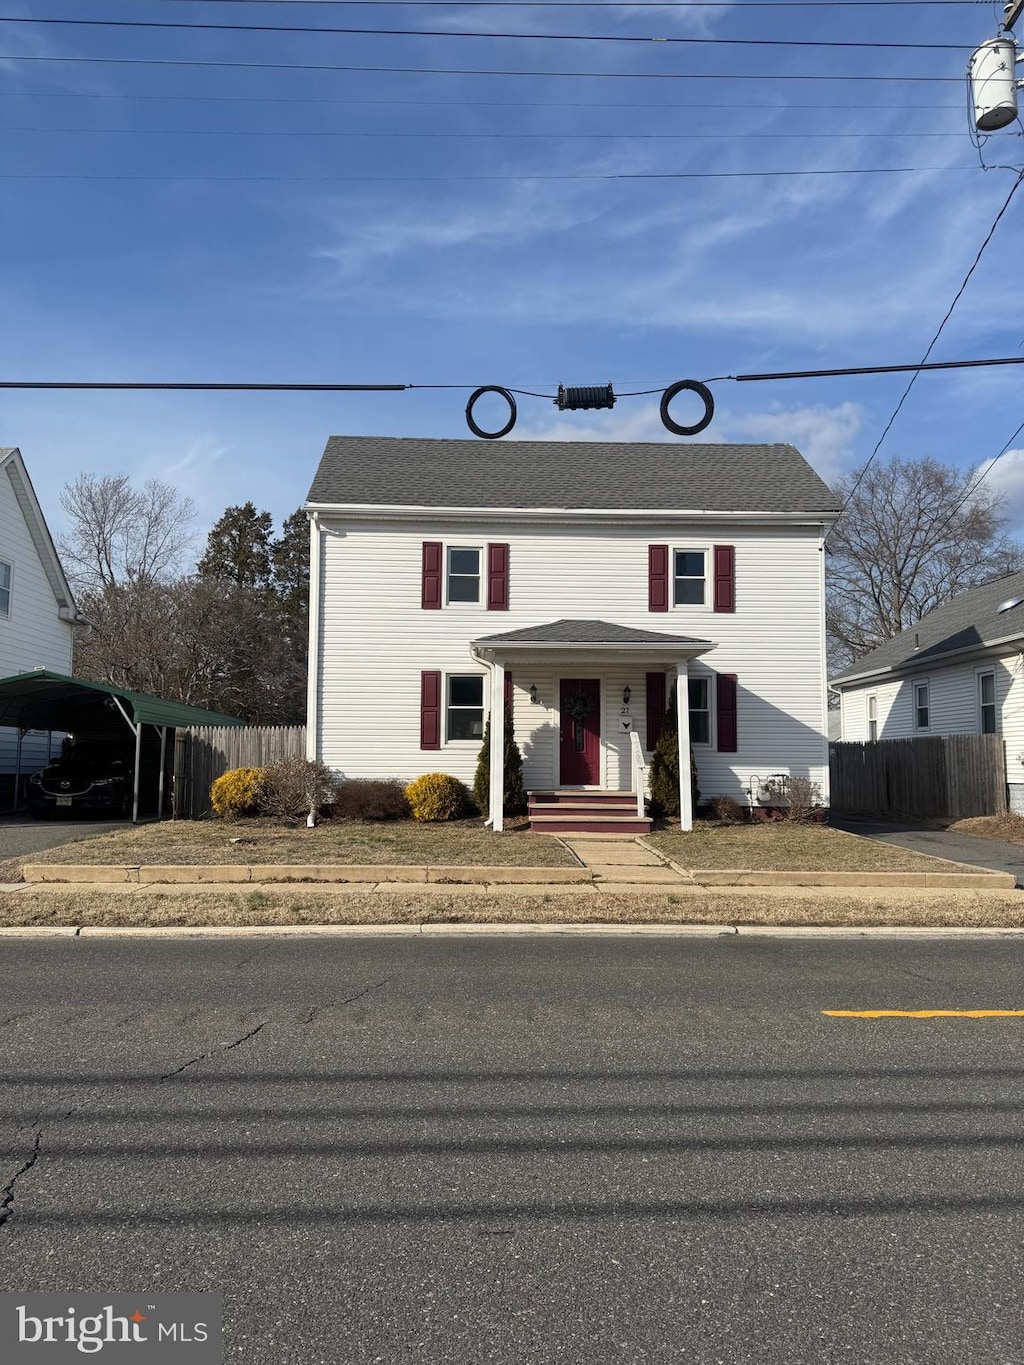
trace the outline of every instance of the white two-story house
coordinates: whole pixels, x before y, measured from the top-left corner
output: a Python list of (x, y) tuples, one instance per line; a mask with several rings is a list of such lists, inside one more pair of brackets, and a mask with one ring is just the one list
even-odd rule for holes
[[(312, 527), (308, 752), (344, 777), (412, 777), (438, 769), (472, 783), (488, 713), (491, 717), (492, 824), (500, 831), (504, 706), (510, 704), (527, 788), (535, 797), (612, 809), (602, 798), (637, 793), (637, 752), (650, 756), (668, 705), (675, 704), (679, 723), (681, 826), (692, 823), (688, 749), (695, 755), (702, 800), (723, 794), (744, 802), (765, 776), (780, 772), (811, 778), (828, 794), (823, 541), (838, 512), (837, 499), (792, 446), (783, 445), (636, 444), (331, 437), (305, 505)], [(632, 828), (621, 809), (614, 828)]]
[[(71, 673), (75, 622), (81, 619), (19, 449), (0, 447), (0, 679), (42, 667), (65, 675)], [(23, 774), (47, 763), (52, 741), (47, 733), (31, 732), (23, 738), (20, 767)], [(18, 731), (0, 727), (0, 774), (12, 775), (18, 763)]]

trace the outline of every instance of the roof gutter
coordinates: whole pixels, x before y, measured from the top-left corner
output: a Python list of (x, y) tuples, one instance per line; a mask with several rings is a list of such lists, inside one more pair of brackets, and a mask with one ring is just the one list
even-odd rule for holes
[(352, 518), (411, 520), (442, 517), (453, 520), (477, 520), (481, 518), (508, 517), (525, 521), (590, 519), (595, 520), (613, 520), (618, 524), (680, 518), (719, 521), (813, 525), (831, 524), (839, 518), (839, 509), (779, 512), (750, 510), (720, 510), (673, 508), (649, 509), (572, 508), (558, 507), (541, 508), (503, 507), (459, 507), (435, 505), (357, 504), (322, 503), (309, 501), (302, 506), (306, 514), (342, 515)]

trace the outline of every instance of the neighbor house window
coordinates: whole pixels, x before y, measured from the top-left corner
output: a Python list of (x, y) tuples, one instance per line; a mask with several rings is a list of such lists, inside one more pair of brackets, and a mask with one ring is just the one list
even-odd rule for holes
[(0, 560), (0, 617), (9, 617), (10, 613), (12, 575), (12, 564)]
[(872, 742), (878, 740), (877, 701), (877, 695), (870, 695), (867, 699), (868, 740)]
[(483, 735), (483, 675), (458, 676), (450, 675), (448, 679), (446, 732), (448, 740), (480, 740)]
[(449, 547), (447, 554), (447, 598), (450, 603), (457, 602), (478, 603), (480, 599), (480, 566), (481, 552), (479, 548)]
[(925, 730), (929, 728), (930, 720), (929, 691), (929, 684), (926, 680), (914, 683), (914, 720), (915, 728), (919, 730)]
[(986, 672), (978, 674), (979, 701), (981, 730), (983, 734), (997, 734), (996, 711), (995, 676), (994, 672)]
[(688, 678), (688, 692), (690, 735), (691, 742), (697, 744), (710, 744), (710, 714), (709, 699), (710, 695), (709, 678)]
[(674, 553), (674, 605), (704, 605), (706, 600), (706, 556), (704, 550), (686, 550), (676, 549)]

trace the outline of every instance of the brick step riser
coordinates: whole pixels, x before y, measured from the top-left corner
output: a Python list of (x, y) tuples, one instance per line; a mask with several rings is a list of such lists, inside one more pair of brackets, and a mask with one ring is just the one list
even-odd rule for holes
[(635, 794), (614, 794), (596, 791), (590, 792), (586, 791), (572, 792), (567, 791), (558, 793), (537, 793), (527, 794), (530, 806), (547, 807), (567, 804), (571, 805), (614, 804), (635, 805)]
[(530, 816), (547, 815), (560, 815), (564, 812), (566, 817), (586, 816), (637, 815), (636, 801), (598, 804), (595, 803), (578, 804), (572, 803), (560, 803), (556, 808), (546, 804), (536, 805), (530, 802), (528, 809)]

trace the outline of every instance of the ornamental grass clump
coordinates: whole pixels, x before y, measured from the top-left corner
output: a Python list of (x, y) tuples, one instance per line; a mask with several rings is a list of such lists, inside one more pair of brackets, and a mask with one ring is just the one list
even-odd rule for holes
[(213, 783), (210, 792), (211, 807), (216, 816), (230, 819), (259, 813), (266, 789), (265, 772), (260, 768), (236, 768), (226, 772)]
[(428, 773), (412, 781), (405, 790), (413, 818), (418, 821), (431, 822), (452, 820), (464, 816), (470, 808), (470, 795), (465, 785), (457, 779), (445, 773)]

